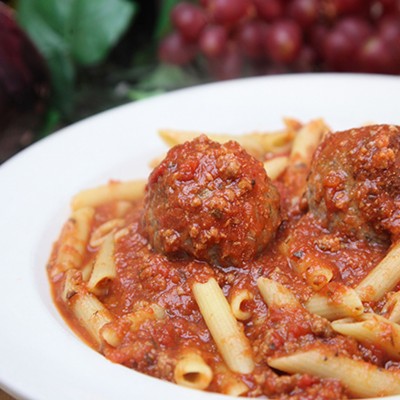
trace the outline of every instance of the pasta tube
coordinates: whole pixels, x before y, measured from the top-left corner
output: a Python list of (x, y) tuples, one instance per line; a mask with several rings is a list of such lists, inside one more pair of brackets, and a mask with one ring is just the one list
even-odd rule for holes
[(107, 324), (113, 320), (112, 315), (98, 299), (97, 297), (90, 293), (78, 292), (71, 298), (70, 302), (72, 311), (82, 327), (83, 327), (96, 342), (100, 346), (102, 343), (101, 329)]
[(236, 319), (244, 321), (251, 317), (251, 313), (248, 311), (243, 311), (242, 306), (243, 302), (247, 301), (252, 300), (254, 296), (249, 290), (245, 289), (237, 289), (239, 290), (234, 290), (230, 297), (230, 304), (232, 312)]
[(86, 207), (74, 211), (65, 225), (59, 241), (59, 247), (56, 260), (50, 274), (53, 277), (60, 273), (70, 269), (79, 269), (82, 264), (83, 258), (89, 238), (91, 226), (94, 215), (94, 209), (90, 207)]
[(289, 307), (298, 308), (302, 307), (298, 300), (291, 291), (281, 284), (277, 282), (270, 279), (264, 277), (260, 277), (257, 281), (257, 285), (265, 302), (266, 302), (269, 307)]
[(90, 278), (87, 284), (88, 290), (97, 295), (103, 294), (104, 290), (104, 283), (115, 278), (116, 274), (116, 268), (114, 260), (114, 253), (115, 249), (114, 240), (114, 234), (109, 234), (105, 239), (101, 246), (96, 258)]
[(196, 389), (204, 390), (209, 386), (213, 378), (213, 373), (211, 369), (200, 355), (194, 352), (188, 352), (181, 356), (176, 365), (174, 371), (174, 378), (176, 383), (180, 385)]
[(322, 294), (318, 293), (314, 294), (305, 304), (305, 308), (311, 313), (316, 314), (329, 320), (332, 321), (336, 319), (348, 317), (354, 317), (362, 314), (364, 310), (364, 307), (360, 299), (355, 290), (342, 285), (338, 288), (336, 284), (335, 291), (330, 291), (327, 293)]
[(73, 197), (71, 204), (73, 210), (88, 206), (95, 207), (102, 204), (116, 200), (122, 200), (131, 201), (136, 200), (143, 195), (146, 182), (141, 180), (134, 180), (136, 181), (117, 182), (113, 181), (105, 185), (82, 191)]
[(361, 281), (355, 289), (363, 301), (376, 301), (383, 297), (388, 292), (394, 288), (400, 281), (400, 241), (399, 243), (394, 244), (382, 261)]
[(204, 319), (222, 357), (230, 369), (235, 372), (246, 373), (251, 373), (254, 368), (254, 364), (251, 347), (248, 340), (239, 326), (220, 287), (214, 278), (210, 278), (206, 283), (195, 283), (192, 288), (194, 296)]
[(288, 164), (289, 158), (286, 156), (279, 156), (264, 162), (264, 167), (266, 171), (268, 176), (273, 180), (277, 178), (283, 173), (286, 168)]
[(391, 321), (396, 323), (400, 323), (400, 292), (396, 292), (396, 293), (391, 294), (382, 311), (386, 314), (386, 318)]
[(372, 364), (366, 362), (355, 360), (329, 352), (324, 349), (314, 349), (316, 350), (301, 351), (290, 355), (268, 360), (269, 366), (288, 373), (296, 373), (309, 374), (324, 378), (330, 378), (339, 380), (348, 390), (353, 396), (362, 397), (379, 397), (400, 394), (400, 374), (382, 369)]
[(365, 343), (372, 344), (382, 349), (393, 358), (399, 360), (400, 358), (400, 325), (394, 323), (378, 315), (369, 313), (361, 315), (358, 319), (345, 319), (332, 322), (332, 328), (337, 332), (354, 338), (360, 342)]
[(310, 122), (302, 127), (294, 139), (290, 155), (290, 163), (295, 164), (300, 163), (308, 165), (311, 161), (313, 155), (323, 136), (329, 129), (325, 123), (322, 119), (318, 119)]
[(220, 383), (221, 393), (231, 396), (238, 397), (245, 394), (249, 391), (249, 387), (234, 373), (228, 369), (224, 363), (218, 363), (215, 367), (215, 374), (217, 378), (219, 383)]
[[(294, 133), (291, 129), (275, 132), (257, 132), (239, 135), (220, 134), (212, 133), (205, 133), (212, 140), (220, 143), (224, 143), (233, 140), (237, 142), (250, 154), (257, 158), (262, 159), (265, 153), (270, 152), (275, 152), (282, 149), (286, 145), (291, 143)], [(185, 131), (166, 129), (159, 130), (159, 134), (166, 144), (171, 147), (194, 139), (205, 132), (193, 131)]]

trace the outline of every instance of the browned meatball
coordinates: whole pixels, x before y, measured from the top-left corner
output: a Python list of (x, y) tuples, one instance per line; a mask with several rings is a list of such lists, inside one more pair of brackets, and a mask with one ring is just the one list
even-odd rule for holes
[(331, 231), (337, 230), (352, 238), (382, 241), (389, 237), (400, 233), (400, 127), (391, 125), (373, 125), (330, 134), (317, 150), (312, 164), (308, 183), (307, 198), (311, 212), (319, 217)]
[(220, 266), (241, 265), (247, 260), (252, 259), (264, 249), (273, 237), (280, 223), (279, 205), (280, 201), (278, 192), (267, 176), (262, 164), (242, 149), (237, 143), (232, 141), (222, 145), (212, 141), (203, 135), (190, 142), (179, 145), (170, 150), (163, 162), (151, 173), (146, 190), (144, 212), (142, 220), (144, 232), (155, 250), (170, 256), (180, 257), (189, 256)]

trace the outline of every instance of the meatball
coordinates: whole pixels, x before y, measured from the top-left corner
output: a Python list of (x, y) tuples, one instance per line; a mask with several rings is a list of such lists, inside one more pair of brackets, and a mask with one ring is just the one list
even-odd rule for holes
[(314, 156), (308, 181), (307, 196), (310, 211), (320, 218), (331, 231), (338, 231), (352, 238), (381, 242), (385, 241), (391, 236), (397, 236), (400, 232), (400, 127), (391, 125), (373, 125), (330, 134), (319, 147)]
[(146, 189), (144, 209), (142, 220), (143, 232), (155, 250), (172, 257), (185, 257), (190, 256), (217, 266), (242, 266), (244, 262), (252, 259), (263, 250), (274, 236), (280, 222), (279, 206), (280, 202), (279, 193), (267, 176), (262, 163), (251, 156), (235, 142), (231, 141), (225, 144), (215, 143), (203, 135), (193, 140), (172, 148), (158, 167), (151, 173)]

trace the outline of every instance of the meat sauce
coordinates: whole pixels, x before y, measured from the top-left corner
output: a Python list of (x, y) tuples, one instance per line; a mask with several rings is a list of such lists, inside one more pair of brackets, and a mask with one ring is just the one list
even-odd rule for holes
[[(266, 361), (268, 357), (291, 353), (299, 349), (328, 346), (336, 352), (353, 358), (371, 362), (382, 368), (400, 370), (399, 364), (388, 357), (382, 349), (364, 344), (334, 332), (326, 319), (310, 313), (286, 308), (268, 308), (261, 296), (256, 284), (257, 277), (265, 276), (281, 283), (292, 291), (301, 303), (306, 302), (315, 291), (306, 281), (305, 275), (315, 262), (329, 266), (333, 273), (331, 280), (321, 290), (340, 291), (341, 284), (352, 287), (356, 286), (387, 253), (389, 242), (363, 240), (357, 237), (350, 238), (336, 231), (331, 232), (318, 215), (309, 212), (303, 198), (286, 184), (291, 178), (282, 174), (274, 183), (280, 196), (280, 214), (283, 219), (273, 238), (254, 256), (235, 265), (217, 265), (186, 254), (171, 255), (156, 251), (143, 228), (144, 199), (132, 203), (124, 217), (124, 234), (119, 236), (115, 246), (116, 279), (108, 282), (107, 291), (98, 297), (116, 319), (110, 323), (121, 338), (121, 343), (115, 347), (105, 343), (100, 347), (83, 332), (73, 315), (60, 298), (62, 280), (52, 282), (55, 300), (67, 321), (94, 347), (112, 361), (164, 380), (174, 381), (174, 367), (179, 353), (184, 349), (196, 348), (214, 372), (214, 377), (207, 390), (226, 393), (224, 374), (218, 372), (223, 362), (194, 298), (191, 289), (194, 282), (205, 282), (211, 277), (215, 278), (227, 298), (238, 288), (249, 289), (254, 298), (243, 303), (243, 309), (250, 312), (250, 318), (242, 322), (244, 332), (252, 346), (255, 368), (252, 374), (234, 374), (235, 378), (245, 383), (248, 388), (246, 397), (265, 396), (282, 399), (338, 399), (352, 397), (339, 381), (314, 377), (304, 374), (286, 375), (270, 368)], [(149, 304), (157, 304), (165, 311), (165, 319), (144, 319), (138, 328), (132, 331), (124, 316)], [(92, 232), (106, 221), (116, 217), (116, 201), (97, 207)], [(183, 205), (193, 201), (193, 192), (181, 191), (179, 200)], [(84, 264), (90, 263), (96, 255), (96, 249), (88, 247)], [(220, 170), (208, 157), (207, 168), (214, 174), (213, 181)], [(383, 304), (365, 304), (367, 309), (379, 311)], [(296, 267), (299, 262), (307, 264), (307, 269), (302, 272)], [(329, 186), (341, 185), (341, 180), (330, 180)], [(183, 152), (178, 156), (183, 159), (191, 157)], [(50, 264), (54, 263), (54, 255), (58, 251), (56, 246)], [(243, 209), (236, 216), (243, 220)], [(309, 172), (304, 169), (302, 180)], [(192, 172), (187, 179), (195, 179)], [(248, 225), (243, 224), (242, 229), (248, 229)], [(150, 179), (159, 179), (155, 174)]]

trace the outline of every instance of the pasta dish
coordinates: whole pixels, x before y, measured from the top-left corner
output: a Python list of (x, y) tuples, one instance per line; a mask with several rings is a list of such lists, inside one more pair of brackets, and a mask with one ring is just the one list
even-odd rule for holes
[(111, 361), (155, 377), (191, 388), (237, 396), (285, 399), (340, 399), (378, 397), (400, 394), (400, 127), (392, 125), (370, 125), (333, 133), (321, 118), (305, 123), (285, 118), (283, 130), (273, 132), (254, 132), (237, 136), (168, 130), (160, 131), (161, 138), (171, 147), (166, 155), (152, 162), (153, 169), (147, 181), (111, 181), (103, 186), (84, 190), (71, 199), (71, 214), (54, 245), (47, 268), (54, 300), (64, 318), (80, 337)]

